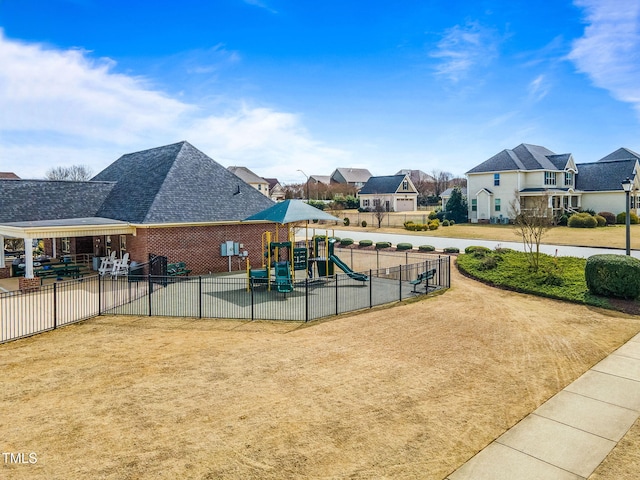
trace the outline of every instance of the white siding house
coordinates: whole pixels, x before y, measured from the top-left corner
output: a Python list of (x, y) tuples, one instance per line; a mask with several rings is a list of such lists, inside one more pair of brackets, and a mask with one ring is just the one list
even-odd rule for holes
[(358, 194), (361, 208), (374, 209), (379, 205), (383, 207), (385, 211), (393, 211), (397, 212), (417, 210), (417, 199), (418, 193), (416, 188), (413, 184), (408, 175), (394, 175), (392, 176), (386, 176), (370, 177)]
[[(558, 216), (567, 211), (586, 209), (616, 213), (625, 211), (625, 195), (620, 182), (630, 177), (634, 183), (631, 204), (636, 212), (638, 204), (637, 200), (640, 179), (635, 174), (639, 167), (640, 155), (627, 149), (622, 148), (596, 162), (576, 164), (571, 154), (556, 154), (544, 147), (526, 144), (522, 144), (511, 150), (504, 150), (467, 172), (469, 215), (471, 223), (503, 223), (514, 217), (520, 209), (526, 209), (531, 206), (533, 199), (548, 195), (549, 215)], [(515, 205), (516, 194), (521, 200)]]

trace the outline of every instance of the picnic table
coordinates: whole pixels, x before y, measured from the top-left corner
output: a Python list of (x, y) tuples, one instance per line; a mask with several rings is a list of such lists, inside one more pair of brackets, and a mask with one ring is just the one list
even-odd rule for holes
[(46, 278), (71, 278), (76, 279), (81, 277), (84, 275), (83, 266), (74, 264), (64, 263), (57, 264), (45, 264), (38, 268), (34, 269), (34, 275), (40, 278), (42, 284), (42, 280)]

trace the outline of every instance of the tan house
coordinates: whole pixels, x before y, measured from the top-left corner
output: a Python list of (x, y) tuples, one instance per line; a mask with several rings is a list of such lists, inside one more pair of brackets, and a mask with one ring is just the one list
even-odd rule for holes
[(282, 186), (279, 182), (277, 178), (264, 178), (268, 182), (269, 196), (273, 201), (279, 202), (285, 200), (285, 192)]
[(269, 182), (265, 179), (257, 175), (247, 168), (238, 166), (231, 166), (227, 169), (245, 182), (257, 189), (259, 192), (268, 197), (270, 196)]
[(418, 193), (416, 188), (408, 175), (395, 175), (391, 176), (383, 176), (371, 177), (361, 189), (358, 193), (361, 208), (366, 209), (373, 210), (380, 205), (387, 211), (403, 212), (404, 211), (413, 211), (417, 210), (417, 199)]
[(640, 155), (626, 148), (621, 148), (596, 162), (586, 163), (576, 163), (571, 153), (556, 154), (545, 147), (527, 144), (522, 144), (511, 150), (503, 150), (466, 173), (470, 222), (475, 223), (498, 223), (507, 221), (518, 213), (510, 207), (517, 194), (520, 198), (517, 210), (531, 208), (534, 200), (543, 196), (547, 198), (549, 214), (556, 217), (567, 211), (590, 209), (597, 212), (606, 211), (616, 214), (625, 211), (625, 195), (621, 182), (630, 177), (634, 185), (631, 197), (631, 207), (637, 214), (640, 179), (636, 174), (639, 168)]
[(369, 170), (360, 168), (338, 168), (331, 174), (330, 179), (331, 183), (347, 184), (359, 188), (363, 187), (372, 176)]

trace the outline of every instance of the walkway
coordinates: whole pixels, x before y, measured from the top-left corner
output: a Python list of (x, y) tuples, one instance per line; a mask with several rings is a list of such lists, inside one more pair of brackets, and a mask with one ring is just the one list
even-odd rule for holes
[(617, 444), (640, 416), (640, 333), (545, 403), (497, 439), (449, 476), (446, 480), (575, 480), (588, 478)]

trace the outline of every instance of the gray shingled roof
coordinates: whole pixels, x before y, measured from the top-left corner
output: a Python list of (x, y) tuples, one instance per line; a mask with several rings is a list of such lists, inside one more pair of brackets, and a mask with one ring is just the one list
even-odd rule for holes
[(171, 223), (229, 221), (238, 221), (272, 206), (274, 202), (187, 142), (183, 142), (125, 155), (94, 177), (95, 181), (112, 181), (117, 183), (98, 212), (98, 216), (138, 223)]
[(238, 166), (229, 166), (227, 169), (247, 183), (269, 183), (265, 179), (259, 176), (246, 167)]
[(365, 183), (372, 176), (368, 169), (358, 168), (338, 168), (331, 174), (331, 179), (335, 180), (336, 173), (339, 173), (342, 178), (348, 183)]
[(405, 177), (405, 175), (395, 175), (391, 176), (384, 176), (370, 177), (369, 179), (359, 192), (359, 194), (391, 194), (397, 191)]
[(629, 149), (623, 147), (615, 151), (599, 160), (599, 162), (604, 162), (614, 160), (621, 160), (636, 159), (640, 161), (640, 155), (633, 151)]
[(0, 179), (0, 223), (8, 223), (88, 217), (94, 217), (99, 208), (115, 185), (111, 182), (90, 182)]
[(466, 173), (480, 173), (513, 170), (563, 170), (571, 154), (564, 154), (558, 155), (544, 147), (535, 145), (525, 144), (520, 144), (512, 150), (504, 150), (500, 152), (484, 162), (470, 170)]
[(578, 172), (576, 176), (576, 190), (587, 191), (622, 191), (622, 187), (621, 182), (628, 177), (633, 179), (634, 173), (633, 171), (636, 164), (637, 158), (633, 158), (625, 160), (601, 160), (597, 162), (580, 164), (576, 165)]

